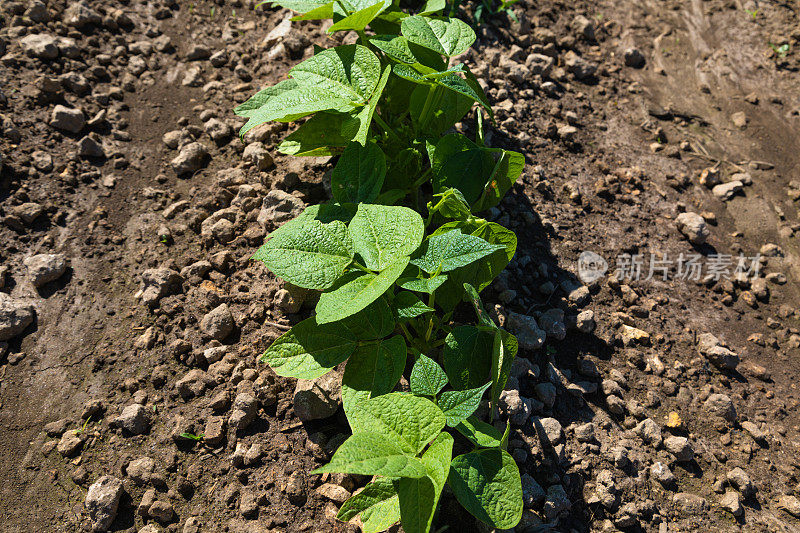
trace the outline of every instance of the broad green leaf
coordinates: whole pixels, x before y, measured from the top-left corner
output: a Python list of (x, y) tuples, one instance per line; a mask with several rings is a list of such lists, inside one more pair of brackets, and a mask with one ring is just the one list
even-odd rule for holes
[(403, 257), (388, 265), (383, 271), (378, 274), (356, 271), (345, 274), (326, 292), (322, 294), (316, 308), (318, 323), (327, 323), (341, 320), (360, 311), (376, 300), (388, 290), (404, 270), (408, 262), (408, 257)]
[(307, 59), (290, 70), (290, 74), (302, 87), (317, 92), (332, 94), (355, 105), (364, 105), (369, 100), (378, 84), (381, 74), (380, 62), (375, 54), (365, 47), (360, 45), (346, 45), (325, 50)]
[(374, 114), (390, 76), (391, 68), (388, 64), (384, 69), (380, 79), (369, 101), (358, 114), (353, 122), (348, 127), (358, 127), (353, 139), (363, 145), (366, 145), (370, 136), (370, 128)]
[(389, 157), (395, 162), (388, 167), (385, 183), (391, 184), (393, 188), (403, 188), (410, 189), (414, 183), (422, 173), (423, 159), (422, 153), (414, 147), (401, 149), (394, 157)]
[(398, 496), (403, 528), (406, 533), (429, 533), (440, 495), (448, 476), (450, 460), (452, 456), (453, 437), (446, 433), (441, 433), (421, 458), (428, 469), (428, 476), (414, 479), (408, 478), (402, 478), (394, 482)]
[(482, 91), (476, 91), (474, 87), (470, 85), (467, 81), (456, 74), (449, 74), (436, 78), (436, 83), (448, 89), (471, 99), (478, 103), (492, 116), (493, 112), (491, 107), (485, 99), (481, 97)]
[(443, 369), (432, 359), (422, 354), (418, 358), (413, 367), (410, 377), (410, 389), (413, 394), (425, 396), (435, 396), (447, 385), (448, 379)]
[(518, 344), (515, 336), (502, 329), (497, 328), (494, 334), (492, 353), (492, 361), (491, 370), (492, 388), (491, 393), (492, 417), (497, 408), (500, 395), (506, 384), (511, 371), (511, 367), (518, 351)]
[(356, 213), (348, 227), (353, 240), (355, 251), (364, 259), (366, 267), (375, 271), (382, 271), (402, 258), (407, 257), (417, 249), (421, 243), (424, 232), (424, 224), (420, 215), (409, 208), (398, 206), (387, 206), (368, 204), (360, 204)]
[(352, 333), (358, 340), (375, 340), (383, 338), (392, 333), (395, 327), (395, 319), (389, 306), (384, 298), (379, 298), (359, 312), (342, 320), (341, 325)]
[(386, 173), (386, 161), (384, 153), (376, 143), (368, 143), (364, 146), (353, 141), (347, 147), (332, 172), (331, 183), (333, 196), (338, 202), (370, 203), (376, 199), (383, 185)]
[(337, 221), (325, 224), (317, 220), (305, 221), (291, 221), (272, 233), (268, 241), (253, 255), (253, 259), (262, 261), (272, 272), (299, 287), (321, 290), (331, 287), (342, 275), (347, 267), (352, 261), (354, 254), (353, 242), (344, 223)]
[(471, 216), (471, 211), (463, 195), (459, 190), (453, 188), (449, 188), (444, 191), (433, 196), (437, 200), (433, 200), (427, 204), (429, 212), (435, 212), (446, 218), (460, 220), (464, 220)]
[(301, 82), (293, 88), (279, 93), (269, 98), (259, 109), (249, 112), (249, 121), (240, 129), (240, 137), (244, 135), (253, 128), (266, 122), (275, 121), (290, 122), (317, 112), (331, 110), (346, 113), (356, 108), (359, 104), (351, 101), (343, 95), (321, 86), (316, 87)]
[(473, 326), (459, 326), (446, 336), (445, 343), (442, 349), (442, 360), (444, 369), (452, 386), (457, 389), (462, 390), (479, 387), (491, 379), (493, 336)]
[(410, 292), (402, 291), (396, 295), (393, 304), (397, 317), (401, 320), (409, 320), (433, 311), (434, 309), (423, 303), (417, 296)]
[(417, 63), (417, 59), (411, 51), (406, 38), (402, 36), (388, 35), (376, 35), (369, 38), (370, 43), (383, 52), (388, 56), (398, 62), (409, 64)]
[(409, 194), (405, 191), (400, 189), (390, 189), (385, 191), (378, 196), (373, 203), (383, 205), (393, 205), (395, 204)]
[[(437, 138), (451, 128), (465, 116), (473, 106), (474, 102), (472, 98), (468, 98), (458, 93), (437, 86), (438, 95), (436, 100), (437, 104), (429, 107), (427, 122), (425, 126), (425, 132), (430, 134)], [(413, 121), (418, 130), (422, 126), (419, 122), (424, 108), (430, 86), (425, 84), (417, 84), (410, 96), (409, 108)]]
[(398, 335), (388, 339), (362, 345), (353, 354), (348, 360), (342, 380), (342, 389), (346, 387), (353, 390), (347, 393), (348, 400), (343, 402), (346, 414), (351, 413), (353, 407), (351, 400), (355, 398), (357, 402), (367, 398), (374, 398), (392, 391), (402, 375), (406, 361), (406, 345), (402, 336)]
[(315, 220), (325, 223), (330, 223), (336, 221), (347, 223), (352, 219), (356, 212), (357, 206), (351, 203), (344, 203), (329, 202), (322, 204), (316, 204), (308, 207), (295, 219), (289, 223), (306, 223)]
[(328, 372), (353, 354), (357, 346), (357, 338), (348, 330), (337, 324), (320, 324), (312, 317), (294, 326), (275, 341), (262, 356), (261, 360), (267, 363), (279, 376), (292, 377), (300, 379), (314, 379)]
[(311, 10), (303, 14), (292, 17), (291, 21), (316, 20), (322, 20), (329, 19), (333, 17), (335, 2), (329, 2)]
[(234, 113), (239, 116), (246, 117), (250, 117), (260, 108), (267, 103), (268, 100), (285, 92), (293, 90), (298, 87), (297, 81), (292, 79), (287, 79), (280, 82), (273, 86), (269, 87), (263, 89), (235, 108)]
[(278, 151), (287, 155), (302, 156), (312, 156), (317, 157), (334, 155), (342, 152), (358, 131), (358, 126), (351, 131), (344, 127), (347, 121), (353, 122), (357, 121), (360, 126), (360, 120), (351, 115), (326, 111), (315, 114), (296, 130), (281, 141), (278, 146)]
[(397, 280), (398, 285), (402, 288), (413, 291), (425, 293), (429, 294), (434, 292), (439, 287), (447, 280), (447, 275), (438, 275), (433, 277), (421, 279), (415, 278), (401, 278)]
[(431, 83), (425, 78), (415, 69), (408, 65), (400, 63), (393, 65), (392, 70), (395, 75), (412, 82), (429, 85)]
[(520, 177), (525, 165), (525, 160), (523, 155), (517, 152), (502, 150), (500, 153), (500, 157), (495, 166), (482, 195), (478, 201), (473, 207), (474, 212), (478, 212), (486, 210), (497, 205)]
[(455, 427), (472, 415), (478, 407), (483, 394), (492, 383), (490, 382), (482, 386), (477, 388), (466, 390), (447, 391), (443, 392), (437, 402), (438, 405), (445, 415), (448, 427)]
[(328, 30), (329, 34), (338, 31), (347, 31), (345, 30), (361, 31), (365, 29), (375, 17), (388, 6), (383, 0), (380, 1), (371, 6), (359, 10), (335, 22)]
[(435, 13), (444, 9), (447, 5), (445, 0), (427, 0), (421, 11), (418, 15), (429, 15)]
[(443, 137), (437, 142), (432, 155), (432, 182), (435, 192), (441, 192), (450, 188), (455, 188), (459, 190), (470, 205), (476, 202), (482, 194), (485, 184), (495, 165), (495, 161), (492, 155), (487, 149), (480, 147), (462, 135), (458, 134), (451, 134)]
[(327, 0), (278, 0), (271, 3), (272, 7), (282, 7), (301, 13), (306, 13), (327, 4)]
[(480, 420), (473, 415), (464, 420), (454, 428), (458, 431), (477, 447), (486, 448), (500, 448), (502, 443), (503, 435), (493, 426)]
[(445, 20), (433, 19), (418, 15), (404, 18), (401, 24), (402, 33), (412, 42), (443, 55), (452, 56), (458, 55), (464, 52), (472, 45), (476, 38), (474, 31), (464, 22), (459, 19), (449, 19)]
[[(365, 432), (375, 432), (382, 435), (384, 439), (395, 443), (407, 454), (416, 455), (441, 432), (445, 425), (445, 417), (439, 408), (430, 400), (409, 394), (395, 392), (369, 399), (355, 405), (348, 417), (354, 433)], [(386, 474), (392, 477), (402, 477), (398, 474)]]
[(390, 478), (376, 478), (361, 491), (350, 498), (343, 504), (337, 515), (337, 519), (346, 522), (360, 514), (361, 521), (363, 525), (362, 529), (363, 533), (377, 533), (387, 529), (400, 520), (400, 510), (397, 493)]
[(459, 503), (477, 518), (498, 529), (509, 529), (514, 527), (520, 522), (523, 506), (521, 480), (518, 468), (510, 454), (500, 449), (480, 449), (454, 458), (451, 465), (448, 481)]
[(458, 228), (442, 234), (431, 236), (427, 242), (423, 254), (410, 262), (430, 274), (437, 274), (451, 271), (457, 268), (465, 266), (505, 247), (491, 244), (481, 238), (464, 234)]
[(406, 454), (399, 444), (385, 434), (372, 431), (361, 431), (350, 436), (337, 450), (328, 464), (313, 471), (312, 474), (327, 473), (345, 473), (365, 475), (378, 475), (390, 477), (404, 477), (419, 478), (427, 475), (427, 469), (421, 460)]

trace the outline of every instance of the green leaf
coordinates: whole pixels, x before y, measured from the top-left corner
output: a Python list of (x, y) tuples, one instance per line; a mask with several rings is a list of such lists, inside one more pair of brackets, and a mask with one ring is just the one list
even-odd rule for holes
[(367, 105), (363, 107), (350, 127), (357, 127), (357, 131), (354, 137), (354, 140), (365, 146), (370, 136), (370, 128), (375, 111), (390, 76), (391, 68), (388, 64), (384, 69), (377, 86)]
[(395, 319), (389, 306), (384, 298), (379, 298), (357, 313), (342, 320), (341, 325), (349, 330), (358, 340), (375, 340), (383, 338), (387, 336), (393, 332), (395, 327)]
[(288, 79), (282, 81), (271, 87), (264, 88), (234, 109), (234, 113), (239, 116), (250, 118), (257, 110), (263, 106), (272, 98), (289, 91), (296, 89), (298, 86), (297, 81), (292, 79)]
[(458, 425), (474, 413), (478, 407), (484, 392), (493, 383), (489, 382), (482, 386), (477, 388), (467, 390), (445, 391), (438, 400), (437, 403), (444, 413), (446, 418), (446, 422), (449, 427), (454, 427)]
[[(335, 22), (328, 30), (329, 34), (338, 31), (347, 31), (345, 30), (361, 31), (365, 29), (375, 17), (387, 7), (387, 3), (382, 0), (371, 6), (366, 7), (355, 12)], [(390, 1), (388, 5), (392, 3)]]
[(497, 205), (520, 177), (524, 169), (525, 164), (525, 160), (523, 155), (517, 152), (502, 150), (500, 157), (496, 164), (480, 199), (473, 207), (475, 212), (486, 210)]
[(253, 111), (248, 111), (249, 120), (241, 129), (239, 133), (241, 137), (255, 127), (270, 121), (277, 121), (290, 122), (320, 111), (333, 110), (341, 112), (349, 112), (357, 107), (359, 103), (354, 103), (341, 95), (322, 87), (309, 86), (299, 82), (295, 87), (276, 94), (270, 98), (259, 108)]
[(406, 533), (426, 533), (430, 531), (431, 525), (442, 490), (447, 479), (453, 444), (453, 437), (446, 433), (441, 433), (421, 458), (429, 472), (428, 476), (416, 479), (402, 478), (393, 482), (398, 495), (403, 528)]
[(442, 351), (442, 360), (445, 371), (452, 386), (457, 389), (462, 390), (479, 387), (491, 379), (493, 336), (473, 326), (459, 326), (447, 335)]
[[(465, 116), (475, 104), (473, 100), (453, 91), (447, 90), (437, 87), (440, 93), (437, 100), (439, 105), (431, 106), (428, 110), (429, 117), (424, 131), (437, 138), (451, 128)], [(410, 97), (409, 110), (416, 128), (420, 129), (419, 119), (422, 115), (430, 86), (426, 84), (415, 85)]]
[(405, 289), (417, 292), (428, 293), (428, 294), (432, 293), (447, 280), (447, 275), (438, 275), (433, 277), (424, 279), (410, 278), (402, 278), (398, 279), (398, 285)]
[(398, 443), (389, 438), (385, 434), (369, 431), (361, 431), (350, 436), (338, 449), (328, 464), (313, 471), (312, 474), (327, 473), (345, 473), (365, 475), (380, 475), (390, 477), (404, 477), (419, 478), (427, 475), (427, 470), (421, 460), (406, 454)]
[(262, 261), (272, 272), (299, 287), (322, 290), (332, 286), (342, 275), (354, 257), (354, 245), (344, 223), (337, 221), (325, 224), (317, 220), (303, 221), (291, 221), (272, 233), (268, 241), (253, 255), (252, 259)]
[(410, 389), (413, 394), (425, 396), (435, 396), (448, 384), (448, 378), (444, 371), (433, 359), (421, 354), (413, 366), (409, 381), (410, 381)]
[(476, 202), (482, 194), (485, 184), (495, 165), (495, 161), (491, 154), (488, 150), (478, 146), (470, 140), (459, 134), (451, 134), (443, 137), (437, 142), (432, 154), (432, 182), (435, 192), (441, 192), (450, 188), (458, 189), (470, 205)]
[(301, 13), (306, 13), (327, 4), (327, 0), (278, 0), (271, 3), (273, 7), (279, 6)]
[(462, 193), (458, 190), (453, 188), (449, 188), (438, 194), (434, 194), (434, 198), (440, 198), (436, 201), (428, 202), (427, 206), (429, 211), (438, 213), (443, 217), (451, 219), (464, 220), (471, 216), (471, 211)]
[(420, 215), (409, 208), (398, 206), (387, 206), (368, 204), (360, 204), (356, 214), (349, 225), (349, 230), (353, 240), (355, 251), (364, 259), (366, 267), (375, 271), (382, 271), (402, 258), (407, 257), (417, 249), (421, 243), (424, 232), (424, 224)]
[(335, 2), (329, 2), (319, 6), (303, 14), (292, 17), (291, 21), (318, 20), (322, 20), (329, 19), (333, 17)]
[(494, 115), (491, 107), (484, 97), (481, 96), (483, 92), (475, 89), (469, 82), (456, 74), (449, 74), (437, 78), (436, 83), (448, 89), (471, 99), (478, 103), (488, 112), (490, 116)]
[(520, 522), (523, 506), (521, 480), (518, 468), (510, 454), (500, 449), (480, 449), (454, 458), (451, 465), (448, 481), (457, 499), (471, 514), (493, 527), (500, 529), (507, 529), (515, 527)]
[(491, 373), (492, 385), (491, 395), (492, 415), (493, 417), (497, 408), (500, 395), (506, 384), (511, 371), (511, 367), (518, 351), (518, 344), (515, 336), (502, 329), (497, 328), (495, 332), (493, 341)]
[[(445, 417), (439, 408), (430, 400), (409, 394), (395, 392), (369, 399), (357, 404), (348, 416), (352, 428), (355, 433), (366, 431), (381, 434), (385, 440), (395, 443), (407, 454), (416, 455), (441, 432), (445, 425)], [(386, 474), (392, 477), (403, 477), (398, 474)]]
[(347, 363), (342, 381), (342, 389), (350, 389), (346, 395), (343, 391), (343, 400), (347, 397), (347, 401), (343, 401), (346, 414), (352, 413), (353, 401), (359, 402), (364, 399), (377, 397), (392, 391), (399, 380), (405, 367), (406, 357), (406, 345), (402, 336), (398, 335), (388, 339), (360, 346), (350, 358)]
[(287, 155), (302, 156), (312, 156), (317, 157), (334, 155), (341, 152), (356, 135), (358, 128), (346, 128), (347, 123), (360, 122), (357, 116), (326, 111), (315, 114), (296, 130), (281, 141), (277, 147), (278, 151)]
[(322, 294), (316, 308), (318, 323), (327, 323), (341, 320), (360, 311), (376, 300), (388, 290), (404, 270), (408, 262), (408, 257), (403, 257), (389, 265), (379, 275), (358, 271), (351, 272), (343, 276), (327, 291)]
[(337, 324), (320, 324), (312, 317), (294, 326), (275, 341), (262, 356), (261, 360), (267, 363), (279, 376), (292, 377), (300, 379), (314, 379), (326, 373), (353, 354), (357, 346), (357, 338), (347, 329)]
[(332, 94), (355, 105), (365, 105), (378, 85), (381, 74), (380, 62), (376, 55), (366, 47), (359, 45), (345, 45), (323, 51), (307, 59), (290, 70), (290, 74), (302, 87), (315, 91)]
[(491, 318), (484, 308), (480, 297), (476, 289), (470, 283), (464, 283), (463, 286), (468, 300), (472, 305), (476, 313), (479, 325), (493, 329), (497, 329), (498, 327)]
[(473, 415), (454, 427), (458, 431), (477, 447), (488, 448), (500, 448), (503, 440), (503, 435), (493, 426), (480, 420)]
[(395, 75), (412, 82), (421, 84), (430, 85), (427, 79), (415, 69), (408, 65), (399, 63), (393, 65), (392, 70)]
[(437, 12), (443, 10), (446, 6), (446, 0), (427, 0), (421, 11), (418, 15), (429, 15)]
[(382, 187), (386, 173), (386, 161), (384, 153), (376, 143), (368, 143), (364, 146), (352, 141), (347, 147), (332, 172), (331, 181), (333, 197), (340, 202), (369, 203), (375, 200), (379, 194)]
[(412, 264), (431, 274), (438, 274), (444, 272), (449, 272), (457, 268), (465, 266), (503, 248), (502, 246), (493, 245), (478, 237), (463, 234), (460, 230), (455, 229), (443, 234), (431, 236), (428, 240), (425, 250), (421, 256), (411, 261)]
[(404, 18), (401, 24), (402, 34), (407, 37), (409, 41), (443, 55), (452, 56), (458, 55), (466, 51), (476, 39), (474, 31), (464, 22), (459, 19), (449, 19), (445, 20), (433, 19), (418, 15)]
[(434, 309), (424, 304), (417, 296), (410, 292), (402, 291), (396, 295), (393, 304), (397, 317), (401, 320), (409, 320), (433, 311)]
[(397, 492), (391, 479), (387, 478), (376, 478), (361, 491), (350, 498), (343, 504), (337, 515), (337, 519), (346, 522), (360, 514), (363, 533), (377, 533), (387, 529), (400, 520), (400, 510)]
[(370, 43), (383, 52), (393, 60), (411, 65), (417, 62), (417, 59), (411, 51), (408, 44), (408, 40), (404, 36), (386, 35), (376, 35), (369, 38)]

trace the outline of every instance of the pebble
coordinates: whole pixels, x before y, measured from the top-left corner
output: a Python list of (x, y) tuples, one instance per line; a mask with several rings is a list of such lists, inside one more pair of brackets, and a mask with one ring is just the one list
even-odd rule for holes
[(273, 224), (277, 226), (282, 224), (296, 217), (305, 208), (305, 204), (299, 199), (287, 192), (277, 189), (272, 189), (264, 198), (261, 209), (257, 218), (257, 222), (266, 229)]
[(547, 488), (546, 499), (544, 505), (544, 509), (545, 515), (548, 521), (552, 521), (556, 518), (563, 512), (569, 511), (571, 508), (571, 502), (562, 485), (553, 485)]
[(782, 495), (779, 499), (777, 506), (778, 508), (795, 517), (796, 518), (800, 518), (800, 499), (794, 496), (788, 495)]
[(740, 181), (732, 181), (726, 183), (714, 186), (712, 192), (716, 197), (724, 201), (728, 201), (729, 200), (738, 193), (742, 191), (744, 184)]
[(325, 483), (316, 489), (315, 492), (321, 496), (338, 504), (344, 503), (352, 494), (344, 488), (334, 483)]
[(743, 511), (741, 504), (739, 493), (732, 491), (728, 491), (720, 499), (719, 504), (720, 508), (729, 512), (734, 516), (738, 517), (742, 515)]
[(522, 397), (516, 389), (502, 391), (500, 395), (500, 408), (508, 415), (510, 423), (515, 426), (523, 426), (528, 420), (532, 412), (532, 403), (529, 399)]
[(557, 419), (550, 417), (546, 418), (536, 418), (533, 423), (539, 434), (540, 438), (543, 438), (552, 445), (559, 443), (563, 437), (563, 430), (561, 424)]
[(247, 145), (245, 148), (242, 156), (244, 160), (250, 162), (258, 171), (263, 171), (273, 166), (273, 159), (264, 144), (260, 142), (254, 142)]
[(705, 243), (710, 233), (710, 231), (703, 217), (695, 213), (686, 212), (676, 216), (676, 224), (678, 229), (692, 244), (701, 245)]
[(127, 467), (126, 470), (127, 475), (138, 485), (143, 485), (149, 482), (152, 474), (155, 468), (155, 463), (153, 459), (149, 457), (141, 457), (130, 462)]
[(202, 144), (198, 142), (191, 142), (184, 146), (176, 157), (171, 162), (172, 169), (178, 176), (182, 176), (195, 173), (202, 168), (209, 156), (208, 149)]
[(341, 400), (341, 388), (340, 384), (341, 374), (336, 371), (332, 371), (314, 380), (298, 380), (294, 392), (294, 410), (299, 419), (303, 421), (317, 420), (327, 418), (335, 414), (339, 407)]
[(22, 48), (29, 57), (45, 60), (49, 60), (56, 59), (59, 55), (59, 49), (57, 45), (57, 41), (53, 36), (46, 34), (31, 34), (24, 37), (19, 41)]
[(89, 513), (92, 523), (92, 529), (96, 532), (103, 532), (108, 530), (116, 517), (120, 500), (124, 492), (123, 484), (121, 480), (112, 476), (106, 475), (101, 477), (89, 487), (85, 500), (85, 506)]
[(725, 371), (734, 371), (740, 362), (739, 356), (724, 346), (718, 338), (710, 333), (703, 333), (697, 337), (697, 351), (716, 367)]
[(82, 447), (84, 441), (82, 433), (78, 430), (65, 431), (57, 445), (57, 450), (63, 457), (71, 457), (77, 454)]
[(79, 109), (69, 108), (60, 104), (55, 106), (51, 116), (50, 125), (55, 128), (75, 134), (80, 133), (86, 125), (86, 120), (83, 112)]
[(736, 420), (737, 414), (733, 402), (729, 396), (716, 393), (709, 396), (704, 405), (705, 410), (711, 414), (722, 417), (725, 420), (732, 423)]
[(546, 495), (544, 490), (534, 478), (527, 473), (521, 475), (523, 498), (523, 503), (525, 508), (532, 508), (540, 503), (545, 499)]
[(584, 424), (576, 426), (574, 431), (576, 439), (580, 442), (592, 442), (595, 438), (595, 424), (590, 422)]
[(145, 270), (142, 275), (142, 283), (140, 291), (137, 294), (137, 298), (140, 298), (144, 304), (153, 307), (165, 296), (178, 293), (182, 290), (183, 279), (178, 272), (167, 268), (158, 268)]
[(668, 489), (675, 486), (676, 482), (676, 478), (668, 466), (661, 462), (655, 462), (650, 469), (650, 475), (664, 487)]
[(233, 317), (227, 304), (222, 303), (204, 316), (200, 324), (200, 328), (205, 336), (221, 341), (225, 339), (233, 332), (235, 325)]
[(34, 306), (13, 298), (4, 292), (0, 292), (0, 341), (5, 341), (9, 340), (23, 332), (34, 320)]
[(742, 428), (749, 433), (754, 440), (759, 443), (765, 443), (767, 438), (767, 434), (757, 425), (750, 421), (745, 421), (741, 423)]
[(142, 405), (138, 404), (132, 404), (125, 407), (119, 416), (114, 420), (114, 424), (118, 427), (126, 431), (132, 435), (139, 435), (145, 433), (149, 430), (151, 421), (148, 409)]
[(756, 490), (748, 474), (740, 467), (737, 467), (726, 474), (726, 478), (730, 484), (740, 492), (745, 499), (749, 498), (755, 495)]
[(585, 310), (578, 313), (576, 320), (576, 328), (581, 332), (587, 334), (591, 333), (595, 329), (596, 325), (594, 314), (593, 310)]
[(256, 417), (258, 409), (258, 402), (251, 394), (245, 393), (239, 393), (236, 397), (233, 403), (232, 412), (228, 420), (228, 426), (237, 431), (241, 431), (247, 428)]
[(544, 344), (547, 335), (545, 331), (539, 327), (534, 317), (511, 312), (508, 314), (507, 325), (508, 329), (516, 336), (519, 343), (524, 350), (531, 351), (538, 349)]
[(625, 64), (626, 66), (639, 69), (644, 67), (646, 60), (644, 56), (640, 50), (636, 48), (629, 48), (625, 50), (623, 55)]
[(689, 493), (682, 492), (674, 494), (673, 498), (673, 503), (683, 511), (684, 513), (692, 515), (698, 515), (706, 513), (709, 509), (708, 502), (700, 496)]
[(649, 418), (647, 418), (639, 423), (635, 428), (635, 432), (646, 442), (650, 444), (655, 448), (658, 448), (662, 442), (662, 434), (661, 429), (656, 422)]
[(694, 451), (688, 438), (680, 436), (670, 436), (663, 440), (665, 449), (673, 455), (678, 462), (689, 462), (693, 460), (694, 456)]

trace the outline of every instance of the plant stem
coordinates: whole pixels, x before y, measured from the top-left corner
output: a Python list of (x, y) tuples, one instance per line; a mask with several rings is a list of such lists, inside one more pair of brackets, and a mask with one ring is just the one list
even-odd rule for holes
[(398, 141), (402, 142), (402, 138), (376, 113), (374, 113), (373, 118), (385, 131), (394, 137)]
[(351, 264), (351, 265), (359, 270), (372, 274), (373, 272), (364, 266), (359, 263), (355, 261), (354, 260)]

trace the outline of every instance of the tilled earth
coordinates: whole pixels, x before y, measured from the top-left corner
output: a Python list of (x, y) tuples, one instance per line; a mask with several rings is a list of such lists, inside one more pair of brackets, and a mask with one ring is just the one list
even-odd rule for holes
[[(249, 257), (269, 232), (308, 205), (327, 198), (328, 159), (286, 159), (273, 149), (287, 127), (269, 126), (238, 142), (231, 108), (330, 41), (318, 23), (288, 23), (289, 13), (235, 0), (210, 1), (4, 1), (0, 7), (0, 445), (0, 530), (12, 532), (105, 530), (139, 532), (359, 531), (333, 519), (340, 503), (367, 481), (357, 476), (308, 476), (335, 451), (347, 428), (334, 387), (278, 377), (256, 359), (273, 339), (308, 314), (310, 306)], [(483, 297), (523, 342), (503, 403), (514, 430), (508, 446), (523, 473), (526, 512), (516, 531), (800, 531), (800, 424), (797, 379), (800, 369), (798, 209), (800, 194), (800, 9), (795, 3), (730, 0), (544, 1), (515, 5), (516, 21), (501, 16), (480, 27), (478, 43), (464, 57), (486, 88), (499, 119), (488, 134), (489, 144), (522, 151), (529, 161), (521, 181), (492, 217), (517, 232), (520, 242), (516, 258)], [(438, 527), (484, 532), (446, 493), (437, 519)], [(610, 264), (597, 280), (579, 274), (578, 256), (593, 251)], [(749, 273), (735, 273), (740, 253), (748, 258)], [(473, 135), (473, 121), (459, 127)]]

